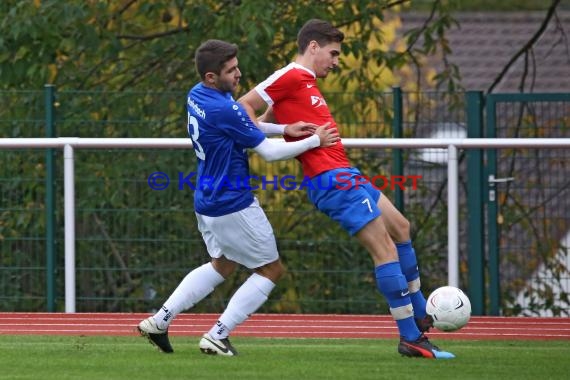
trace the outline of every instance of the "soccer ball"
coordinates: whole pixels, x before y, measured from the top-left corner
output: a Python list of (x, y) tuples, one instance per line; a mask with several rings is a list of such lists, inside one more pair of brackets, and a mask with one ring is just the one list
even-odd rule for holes
[(469, 299), (465, 293), (460, 289), (452, 286), (444, 286), (437, 289), (430, 294), (427, 300), (426, 309), (427, 314), (433, 318), (433, 323), (434, 327), (443, 332), (450, 332), (459, 330), (467, 324), (470, 318), (471, 312), (471, 304)]

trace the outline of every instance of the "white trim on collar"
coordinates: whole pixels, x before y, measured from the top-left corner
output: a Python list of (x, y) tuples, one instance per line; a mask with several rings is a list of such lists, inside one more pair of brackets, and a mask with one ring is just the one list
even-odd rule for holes
[(310, 69), (302, 65), (295, 62), (292, 62), (291, 65), (296, 68), (304, 70), (308, 72), (315, 78), (316, 78), (316, 74)]

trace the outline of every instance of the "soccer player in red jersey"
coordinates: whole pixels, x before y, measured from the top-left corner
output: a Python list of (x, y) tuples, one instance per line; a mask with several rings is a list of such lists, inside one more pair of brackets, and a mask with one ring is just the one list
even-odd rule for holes
[[(377, 288), (387, 299), (392, 316), (396, 322), (401, 336), (398, 348), (400, 355), (441, 359), (454, 358), (453, 354), (441, 350), (430, 342), (424, 334), (431, 326), (432, 322), (425, 312), (426, 300), (420, 289), (420, 276), (415, 252), (410, 239), (410, 223), (379, 190), (371, 184), (363, 184), (357, 180), (362, 175), (357, 168), (351, 166), (341, 142), (333, 146), (308, 150), (297, 157), (302, 165), (304, 175), (310, 178), (314, 186), (307, 186), (308, 197), (318, 209), (339, 223), (366, 248), (374, 262)], [(325, 78), (329, 72), (338, 66), (344, 34), (325, 20), (312, 19), (304, 24), (297, 36), (298, 54), (293, 62), (275, 72), (240, 99), (250, 117), (254, 118), (257, 111), (266, 110), (259, 119), (266, 123), (288, 124), (301, 120), (319, 125), (330, 123), (330, 127), (339, 129), (317, 84), (317, 78)], [(347, 181), (352, 180), (353, 186), (347, 189)], [(294, 139), (285, 135), (286, 140)], [(324, 190), (322, 184), (328, 184)]]

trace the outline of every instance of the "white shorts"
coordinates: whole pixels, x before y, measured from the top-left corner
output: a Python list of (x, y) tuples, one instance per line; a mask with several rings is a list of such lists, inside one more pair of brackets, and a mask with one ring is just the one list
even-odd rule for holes
[(219, 258), (223, 255), (228, 259), (236, 262), (250, 269), (257, 268), (275, 261), (279, 258), (275, 238), (272, 227), (259, 203), (257, 197), (252, 204), (241, 211), (218, 217), (210, 217), (196, 213), (198, 224), (198, 228), (202, 235), (209, 254), (213, 258)]

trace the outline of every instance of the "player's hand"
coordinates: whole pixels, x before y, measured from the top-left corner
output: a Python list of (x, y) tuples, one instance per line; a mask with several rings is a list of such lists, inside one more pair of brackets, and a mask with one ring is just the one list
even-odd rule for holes
[(329, 128), (331, 122), (329, 122), (321, 126), (316, 129), (314, 134), (319, 136), (321, 142), (320, 147), (329, 147), (335, 145), (340, 139), (339, 133), (336, 128)]
[(288, 124), (285, 128), (285, 134), (292, 137), (301, 137), (311, 135), (315, 132), (318, 127), (318, 125), (312, 123), (308, 123), (303, 121), (299, 121), (291, 124)]

